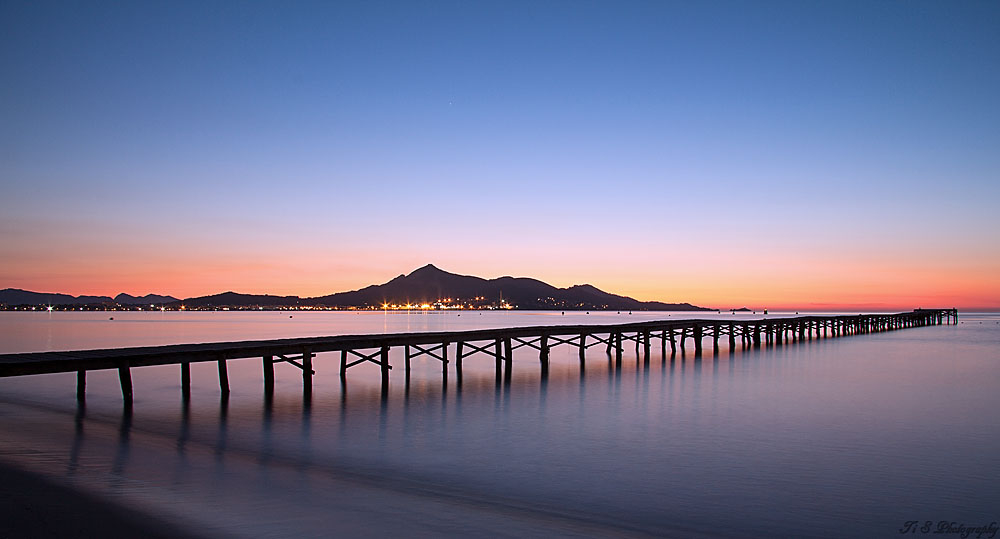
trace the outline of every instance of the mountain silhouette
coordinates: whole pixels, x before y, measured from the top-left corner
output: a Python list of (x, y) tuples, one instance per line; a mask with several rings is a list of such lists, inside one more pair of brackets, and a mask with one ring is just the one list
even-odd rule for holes
[(254, 306), (267, 307), (283, 307), (304, 305), (302, 298), (295, 296), (285, 296), (241, 294), (230, 291), (219, 294), (184, 299), (176, 302), (187, 307), (225, 307), (229, 306), (244, 307)]
[(516, 278), (508, 276), (492, 279), (448, 273), (429, 263), (407, 275), (401, 275), (381, 285), (373, 285), (354, 291), (340, 293), (304, 300), (308, 305), (341, 306), (380, 306), (384, 304), (431, 304), (437, 301), (450, 298), (454, 302), (484, 298), (477, 303), (499, 304), (501, 300), (520, 309), (655, 310), (711, 310), (684, 303), (645, 302), (604, 292), (590, 285), (578, 285), (567, 288), (558, 288), (538, 280), (530, 278)]
[(178, 299), (171, 296), (165, 296), (153, 294), (149, 294), (139, 297), (132, 296), (124, 293), (121, 293), (114, 297), (114, 302), (124, 305), (146, 305), (170, 303), (178, 301)]
[(74, 296), (66, 294), (56, 293), (43, 293), (23, 290), (19, 289), (8, 288), (0, 291), (0, 304), (9, 305), (84, 305), (109, 303), (113, 302), (112, 298), (105, 296)]
[(137, 297), (122, 293), (112, 298), (108, 296), (75, 296), (59, 293), (43, 293), (10, 288), (0, 291), (0, 304), (13, 306), (30, 305), (72, 306), (107, 304), (134, 305), (145, 305), (154, 304), (159, 305), (177, 302), (177, 298), (153, 294)]
[(608, 293), (588, 284), (559, 288), (532, 278), (506, 276), (492, 279), (450, 273), (429, 264), (404, 275), (400, 275), (383, 284), (370, 286), (357, 290), (310, 298), (229, 292), (180, 300), (167, 296), (149, 295), (137, 297), (121, 293), (113, 299), (106, 296), (84, 296), (76, 297), (64, 294), (49, 294), (10, 289), (0, 291), (0, 304), (12, 305), (60, 305), (115, 304), (128, 305), (163, 304), (196, 308), (235, 307), (239, 308), (258, 307), (274, 308), (279, 307), (373, 307), (380, 308), (384, 305), (431, 305), (440, 301), (454, 305), (471, 305), (480, 307), (501, 306), (501, 302), (511, 307), (521, 309), (709, 311), (714, 310), (685, 303), (667, 303), (652, 301), (641, 301), (628, 297)]

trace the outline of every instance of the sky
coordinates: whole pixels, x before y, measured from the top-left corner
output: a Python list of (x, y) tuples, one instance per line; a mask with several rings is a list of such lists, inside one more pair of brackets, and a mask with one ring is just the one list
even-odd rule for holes
[(971, 1), (759, 2), (181, 2), (60, 2), (4, 0), (0, 13), (0, 287), (75, 294), (160, 293), (182, 298), (228, 291), (316, 296), (383, 282), (429, 263), (451, 272), (488, 277), (530, 275), (560, 287), (584, 283), (639, 299), (691, 303), (718, 308), (877, 309), (928, 307), (1000, 309), (1000, 3)]

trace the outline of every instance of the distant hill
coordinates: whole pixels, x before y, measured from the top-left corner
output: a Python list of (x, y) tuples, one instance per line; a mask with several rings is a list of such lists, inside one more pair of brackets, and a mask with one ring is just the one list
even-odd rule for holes
[(166, 304), (179, 301), (171, 296), (165, 296), (150, 294), (140, 297), (136, 297), (122, 293), (113, 298), (106, 296), (75, 296), (58, 293), (42, 293), (9, 288), (0, 291), (0, 304), (15, 306), (26, 305), (40, 306), (47, 305), (55, 306), (108, 304), (133, 305)]
[(83, 305), (87, 304), (158, 305), (183, 306), (193, 308), (235, 307), (239, 308), (258, 307), (270, 308), (304, 306), (331, 307), (379, 307), (384, 304), (411, 305), (431, 304), (443, 300), (450, 300), (452, 305), (499, 306), (502, 302), (520, 309), (604, 310), (714, 311), (686, 303), (668, 303), (638, 300), (605, 292), (587, 284), (558, 288), (536, 279), (505, 276), (493, 280), (450, 273), (429, 264), (406, 275), (401, 275), (383, 284), (369, 286), (358, 290), (311, 298), (288, 296), (245, 294), (230, 292), (181, 300), (172, 297), (151, 294), (137, 297), (122, 293), (113, 298), (105, 296), (72, 296), (64, 294), (39, 293), (13, 289), (0, 290), (0, 305)]
[(384, 303), (395, 304), (413, 304), (432, 303), (441, 299), (468, 300), (483, 298), (480, 302), (499, 303), (500, 299), (521, 309), (550, 309), (677, 310), (690, 311), (713, 310), (682, 303), (645, 302), (604, 292), (590, 285), (578, 285), (567, 288), (558, 288), (538, 280), (529, 278), (516, 278), (507, 276), (489, 280), (478, 277), (453, 274), (429, 264), (406, 275), (401, 275), (381, 285), (373, 285), (358, 290), (302, 300), (309, 305), (342, 306), (378, 306)]
[(241, 294), (229, 291), (219, 294), (184, 299), (176, 301), (188, 307), (215, 307), (232, 306), (245, 307), (249, 306), (276, 307), (304, 305), (303, 300), (297, 296), (285, 296), (263, 295)]
[(73, 296), (65, 294), (55, 293), (42, 293), (9, 288), (0, 291), (0, 304), (13, 305), (81, 305), (107, 303), (113, 302), (112, 298), (105, 296)]
[(138, 305), (161, 304), (176, 302), (178, 299), (171, 296), (165, 296), (153, 294), (149, 294), (139, 297), (132, 296), (124, 293), (121, 293), (114, 297), (114, 302), (124, 305)]

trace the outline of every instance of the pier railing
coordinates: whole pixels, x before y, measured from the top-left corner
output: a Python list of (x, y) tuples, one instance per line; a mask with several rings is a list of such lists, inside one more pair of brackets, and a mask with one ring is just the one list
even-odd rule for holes
[(190, 363), (217, 361), (221, 394), (225, 398), (229, 393), (227, 362), (234, 359), (261, 358), (265, 396), (274, 394), (274, 364), (287, 363), (302, 370), (304, 392), (311, 393), (314, 357), (319, 353), (340, 352), (339, 374), (345, 378), (350, 367), (369, 362), (379, 366), (383, 390), (388, 388), (390, 365), (389, 349), (403, 347), (404, 368), (408, 377), (412, 359), (424, 355), (439, 361), (446, 376), (450, 362), (460, 377), (464, 358), (477, 354), (494, 358), (497, 381), (510, 381), (515, 350), (524, 347), (538, 350), (541, 370), (547, 374), (551, 347), (566, 345), (578, 348), (581, 362), (585, 360), (587, 348), (603, 346), (607, 355), (621, 363), (625, 341), (634, 343), (636, 354), (649, 361), (652, 342), (659, 340), (663, 356), (686, 352), (688, 340), (692, 342), (695, 358), (702, 355), (706, 339), (717, 355), (722, 338), (727, 340), (730, 352), (736, 349), (738, 340), (743, 348), (786, 344), (799, 341), (871, 333), (921, 326), (958, 323), (958, 309), (919, 309), (906, 313), (821, 316), (776, 317), (747, 320), (702, 319), (649, 321), (607, 325), (558, 325), (438, 332), (356, 335), (88, 350), (10, 354), (0, 355), (0, 377), (69, 372), (77, 372), (77, 399), (85, 400), (86, 371), (117, 368), (125, 405), (131, 407), (133, 395), (130, 369), (137, 367), (180, 364), (181, 392), (186, 400), (190, 395)]

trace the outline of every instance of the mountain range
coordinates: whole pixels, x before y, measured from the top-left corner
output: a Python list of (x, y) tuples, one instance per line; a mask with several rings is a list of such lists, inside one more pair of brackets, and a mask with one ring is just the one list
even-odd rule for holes
[(76, 296), (59, 293), (42, 293), (9, 288), (0, 291), (0, 304), (11, 305), (89, 305), (111, 303), (115, 303), (123, 305), (169, 304), (179, 301), (176, 297), (151, 294), (139, 297), (122, 293), (112, 298), (108, 296), (90, 296), (86, 295)]
[(487, 306), (505, 305), (521, 309), (709, 311), (714, 310), (685, 303), (668, 303), (638, 300), (605, 292), (587, 284), (561, 288), (530, 278), (503, 277), (492, 279), (453, 274), (429, 264), (406, 275), (401, 275), (383, 284), (369, 286), (358, 290), (308, 298), (285, 296), (242, 294), (230, 292), (181, 300), (167, 296), (148, 295), (138, 298), (121, 293), (113, 299), (105, 296), (85, 296), (75, 297), (63, 294), (45, 294), (13, 289), (0, 290), (0, 304), (15, 305), (76, 305), (94, 303), (117, 303), (125, 305), (160, 304), (193, 308), (238, 307), (381, 307), (385, 305), (431, 305), (442, 302), (446, 305)]

